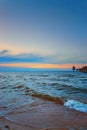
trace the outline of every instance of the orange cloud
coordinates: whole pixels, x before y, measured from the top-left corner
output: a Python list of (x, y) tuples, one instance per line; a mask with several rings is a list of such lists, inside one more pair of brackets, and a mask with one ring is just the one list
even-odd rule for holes
[[(11, 63), (7, 64), (0, 64), (0, 66), (4, 66), (8, 67), (6, 66), (11, 67), (17, 67), (30, 68), (46, 68), (51, 69), (49, 68), (60, 69), (67, 69), (72, 68), (73, 64), (47, 64), (35, 63)], [(77, 65), (79, 64), (74, 64), (77, 68), (81, 67), (83, 65), (81, 64)]]

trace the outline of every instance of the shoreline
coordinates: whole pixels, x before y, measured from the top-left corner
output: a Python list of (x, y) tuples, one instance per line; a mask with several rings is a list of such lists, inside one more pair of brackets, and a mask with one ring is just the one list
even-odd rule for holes
[(72, 109), (70, 109), (62, 105), (54, 103), (54, 102), (47, 101), (43, 101), (43, 103), (41, 99), (41, 104), (40, 101), (37, 105), (37, 103), (31, 105), (31, 106), (29, 105), (16, 109), (13, 111), (9, 113), (3, 117), (0, 117), (0, 130), (81, 130), (86, 130), (87, 128), (87, 114), (82, 112), (77, 111)]

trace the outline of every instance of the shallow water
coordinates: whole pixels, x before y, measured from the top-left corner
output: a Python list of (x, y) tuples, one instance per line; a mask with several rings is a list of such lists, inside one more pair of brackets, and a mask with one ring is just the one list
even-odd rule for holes
[(13, 110), (13, 109), (33, 103), (37, 102), (36, 101), (35, 97), (47, 100), (56, 101), (54, 102), (58, 101), (55, 99), (61, 100), (63, 101), (65, 106), (69, 107), (70, 109), (72, 108), (78, 110), (78, 111), (87, 112), (87, 74), (78, 72), (24, 72), (26, 73), (18, 72), (8, 72), (4, 73), (0, 73), (0, 114), (2, 115), (7, 113)]

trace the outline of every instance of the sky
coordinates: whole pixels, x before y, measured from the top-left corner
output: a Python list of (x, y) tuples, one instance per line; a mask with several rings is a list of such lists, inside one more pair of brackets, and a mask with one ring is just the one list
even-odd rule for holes
[(21, 70), (32, 69), (70, 69), (74, 64), (76, 67), (80, 67), (87, 64), (87, 0), (0, 0), (0, 71), (3, 70), (16, 70), (20, 68)]

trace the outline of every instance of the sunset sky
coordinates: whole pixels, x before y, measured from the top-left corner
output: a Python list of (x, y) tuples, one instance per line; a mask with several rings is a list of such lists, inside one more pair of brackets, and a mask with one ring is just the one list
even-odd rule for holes
[(9, 70), (17, 70), (20, 68), (21, 70), (30, 68), (35, 69), (35, 68), (40, 69), (44, 68), (45, 69), (69, 69), (73, 66), (71, 65), (76, 65), (76, 67), (79, 67), (87, 64), (87, 0), (0, 0), (0, 71)]

